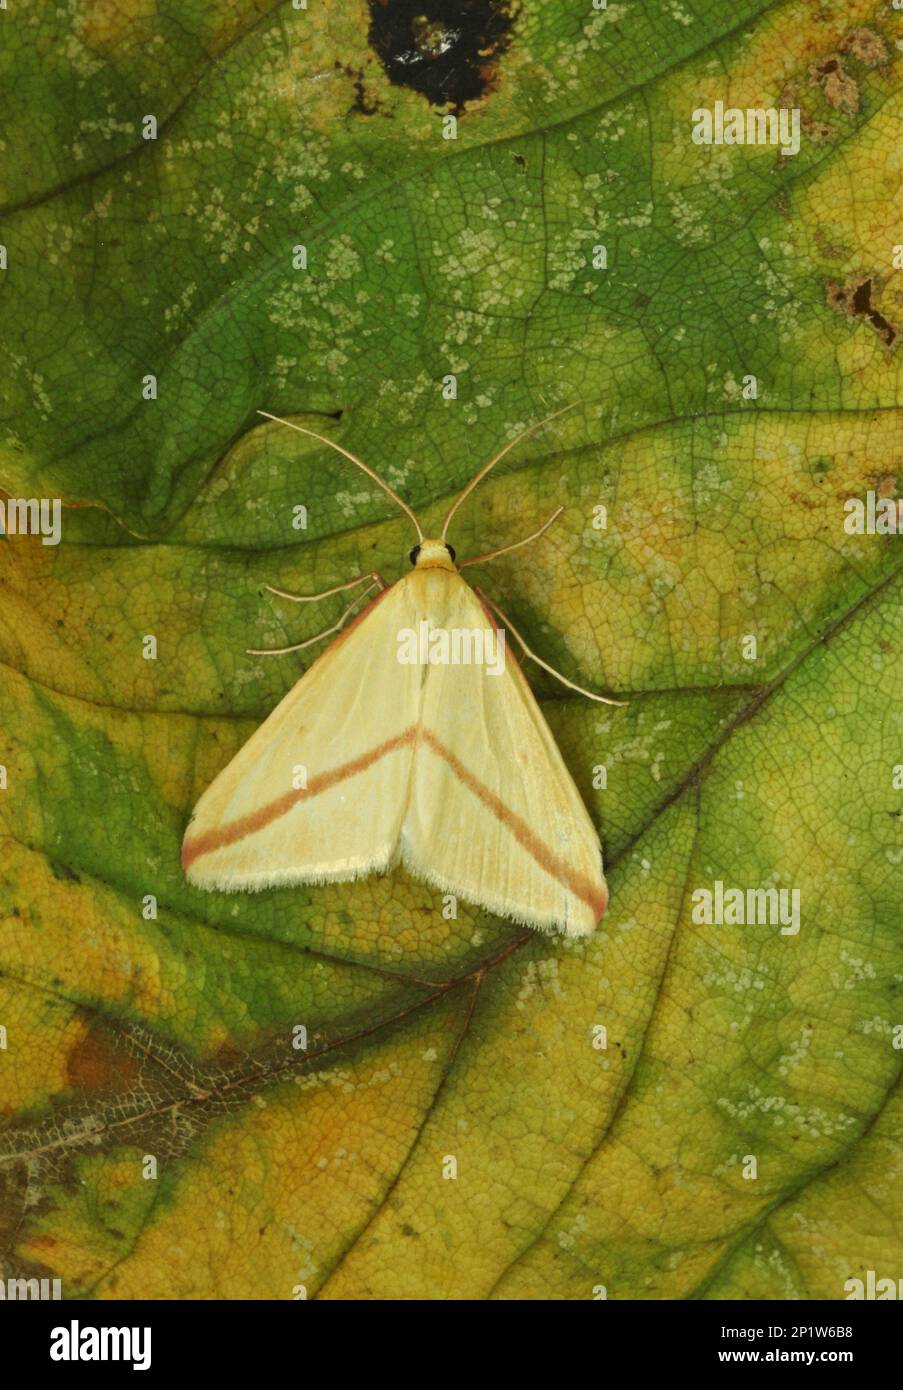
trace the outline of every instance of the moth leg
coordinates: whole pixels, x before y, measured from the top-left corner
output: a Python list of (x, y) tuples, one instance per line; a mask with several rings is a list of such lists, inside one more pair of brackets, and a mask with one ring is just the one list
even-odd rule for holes
[(484, 603), (500, 618), (516, 639), (527, 656), (567, 687), (593, 700), (611, 705), (619, 706), (626, 705), (628, 701), (616, 701), (587, 690), (573, 683), (549, 665), (531, 650), (510, 620), (498, 606), (479, 587), (474, 590)]
[[(263, 586), (270, 592), (289, 601), (302, 602), (317, 601), (355, 587), (368, 579), (376, 583), (382, 591), (389, 586), (376, 571), (372, 571), (354, 579), (317, 594), (309, 595), (298, 595), (283, 591), (267, 584)], [(369, 586), (373, 588), (373, 583)]]
[[(347, 619), (361, 601), (377, 585), (373, 581), (359, 594), (345, 610), (335, 624), (321, 632), (299, 643), (275, 649), (245, 649), (247, 654), (264, 655), (270, 655), (283, 654), (303, 649), (334, 633), (339, 632)], [(338, 588), (344, 588), (351, 587), (346, 585)]]
[(528, 544), (540, 537), (564, 511), (564, 507), (560, 506), (548, 520), (536, 531), (524, 539), (501, 548), (485, 553), (464, 561), (456, 567), (460, 570), (470, 565), (487, 561)]

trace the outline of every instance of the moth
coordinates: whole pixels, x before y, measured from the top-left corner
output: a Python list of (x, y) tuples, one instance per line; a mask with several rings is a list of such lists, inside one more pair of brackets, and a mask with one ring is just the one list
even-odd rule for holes
[[(330, 445), (375, 481), (410, 519), (417, 531), (410, 572), (391, 586), (374, 570), (312, 596), (265, 587), (280, 599), (306, 604), (358, 589), (358, 593), (334, 625), (306, 641), (275, 649), (247, 649), (256, 656), (297, 651), (337, 632), (337, 639), (320, 655), (200, 798), (183, 840), (182, 865), (189, 881), (202, 889), (232, 891), (351, 880), (404, 865), (411, 874), (440, 890), (531, 928), (577, 937), (591, 933), (608, 904), (599, 837), (517, 659), (498, 660), (508, 630), (526, 655), (572, 690), (606, 704), (623, 703), (577, 687), (535, 654), (500, 608), (480, 588), (471, 588), (460, 572), (537, 540), (562, 513), (562, 506), (538, 530), (519, 542), (458, 562), (446, 535), (464, 500), (509, 450), (548, 419), (524, 429), (492, 458), (454, 499), (439, 537), (426, 537), (412, 509), (365, 463), (327, 437), (261, 410), (260, 414)], [(454, 660), (454, 633), (470, 634), (467, 650), (492, 651), (493, 661)], [(368, 595), (370, 601), (350, 622), (351, 616)]]

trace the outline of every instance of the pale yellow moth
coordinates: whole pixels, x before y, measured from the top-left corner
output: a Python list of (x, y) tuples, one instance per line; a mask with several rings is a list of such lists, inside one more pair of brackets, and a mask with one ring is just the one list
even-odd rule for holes
[[(333, 441), (284, 419), (279, 421), (338, 450), (381, 486), (417, 527), (418, 543), (411, 553), (412, 571), (390, 587), (375, 571), (315, 595), (301, 596), (270, 589), (281, 598), (304, 603), (367, 585), (334, 626), (315, 637), (272, 653), (294, 651), (341, 629), (358, 602), (377, 588), (370, 602), (315, 662), (202, 796), (185, 835), (181, 862), (190, 882), (202, 888), (229, 891), (351, 880), (398, 865), (442, 891), (530, 927), (579, 937), (592, 931), (608, 904), (599, 837), (518, 662), (504, 659), (504, 638), (492, 615), (497, 614), (527, 655), (569, 687), (602, 703), (618, 703), (573, 685), (531, 651), (506, 616), (480, 589), (472, 590), (459, 571), (538, 539), (564, 509), (524, 540), (455, 565), (455, 550), (445, 542), (450, 522), (463, 501), (507, 451), (547, 420), (525, 429), (486, 464), (453, 502), (438, 539), (425, 537), (415, 513), (368, 466)], [(470, 633), (473, 647), (502, 654), (502, 662), (458, 663), (440, 634)]]

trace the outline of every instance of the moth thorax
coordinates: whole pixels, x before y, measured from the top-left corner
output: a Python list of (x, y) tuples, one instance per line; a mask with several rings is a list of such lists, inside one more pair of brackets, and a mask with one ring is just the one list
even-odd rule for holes
[(418, 568), (439, 568), (455, 572), (455, 550), (440, 539), (424, 539), (411, 553), (412, 563)]

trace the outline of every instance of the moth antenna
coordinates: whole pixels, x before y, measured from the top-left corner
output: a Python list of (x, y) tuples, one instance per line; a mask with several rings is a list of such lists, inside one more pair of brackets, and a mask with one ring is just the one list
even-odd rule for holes
[(522, 440), (564, 413), (574, 408), (579, 402), (573, 402), (550, 415), (526, 428), (500, 450), (477, 474), (465, 487), (452, 504), (444, 523), (440, 539), (445, 540), (450, 523), (456, 511), (479, 483), (502, 458)]
[(383, 489), (402, 511), (408, 516), (415, 526), (420, 543), (425, 539), (416, 515), (394, 490), (367, 465), (345, 448), (329, 438), (281, 417), (276, 416), (264, 410), (258, 410), (257, 413), (273, 421), (283, 424), (332, 448), (357, 466), (379, 486)]

